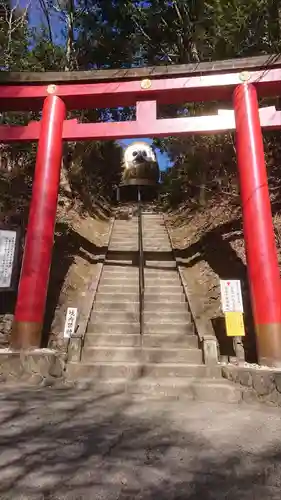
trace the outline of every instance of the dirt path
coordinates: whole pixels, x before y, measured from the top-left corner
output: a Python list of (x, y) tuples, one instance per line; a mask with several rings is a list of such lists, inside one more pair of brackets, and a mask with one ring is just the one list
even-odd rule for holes
[(61, 389), (49, 388), (32, 389), (16, 388), (2, 389), (0, 397), (0, 439), (1, 443), (0, 466), (0, 498), (18, 500), (51, 499), (84, 500), (142, 499), (149, 500), (207, 500), (279, 499), (281, 476), (281, 430), (280, 409), (261, 407), (181, 402), (132, 401), (123, 396), (94, 396), (91, 392), (80, 388)]

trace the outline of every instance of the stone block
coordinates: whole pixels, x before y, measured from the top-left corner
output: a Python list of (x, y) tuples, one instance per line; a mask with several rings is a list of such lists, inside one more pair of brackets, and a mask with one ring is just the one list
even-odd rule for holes
[(242, 386), (251, 387), (252, 387), (253, 384), (252, 375), (251, 371), (246, 369), (240, 369), (242, 370), (238, 370), (239, 377), (239, 381)]
[(279, 372), (275, 374), (275, 382), (276, 388), (279, 393), (281, 393), (281, 372)]
[(252, 373), (253, 383), (253, 387), (257, 393), (257, 394), (261, 396), (269, 394), (275, 389), (275, 380), (274, 373), (263, 371), (253, 371)]
[(1, 375), (5, 378), (10, 376), (13, 377), (20, 377), (22, 376), (24, 372), (20, 357), (20, 353), (18, 352), (11, 352), (5, 349), (1, 352), (0, 350), (0, 371)]
[(215, 337), (204, 337), (203, 342), (203, 346), (204, 360), (205, 364), (217, 364), (218, 362), (218, 354), (217, 341)]
[(231, 366), (225, 365), (227, 366), (222, 366), (222, 373), (223, 377), (233, 382), (238, 383), (239, 383), (239, 371), (238, 367)]
[(270, 403), (275, 406), (281, 406), (281, 395), (275, 388), (271, 393), (265, 396), (264, 397), (264, 402), (269, 403)]
[(261, 402), (257, 394), (253, 389), (245, 388), (242, 393), (242, 399), (245, 403), (250, 404), (256, 404), (260, 402)]
[(72, 338), (71, 339), (68, 346), (68, 361), (77, 362), (79, 362), (81, 358), (82, 340), (80, 337), (74, 338), (76, 337)]
[(11, 351), (7, 349), (0, 351), (0, 373), (2, 380), (14, 379), (15, 380), (27, 381), (33, 383), (40, 383), (42, 379), (50, 377), (57, 378), (61, 378), (63, 374), (63, 364), (57, 353), (48, 349), (40, 349), (17, 351)]

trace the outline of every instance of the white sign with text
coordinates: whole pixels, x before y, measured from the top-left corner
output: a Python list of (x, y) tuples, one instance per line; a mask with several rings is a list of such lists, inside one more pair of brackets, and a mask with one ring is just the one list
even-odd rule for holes
[(9, 288), (11, 285), (12, 279), (14, 258), (15, 254), (16, 242), (17, 235), (16, 231), (10, 230), (0, 230), (0, 288)]
[(243, 304), (241, 288), (241, 284), (240, 280), (220, 280), (222, 310), (224, 313), (229, 312), (238, 312), (243, 313)]
[(77, 316), (78, 308), (68, 307), (66, 317), (64, 329), (64, 338), (69, 338), (74, 334), (77, 318)]

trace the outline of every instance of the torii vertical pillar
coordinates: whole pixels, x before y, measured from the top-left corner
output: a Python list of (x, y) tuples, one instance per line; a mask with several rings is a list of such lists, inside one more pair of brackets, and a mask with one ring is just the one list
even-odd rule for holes
[(240, 186), (243, 216), (244, 235), (253, 314), (256, 332), (259, 363), (263, 365), (281, 367), (281, 285), (276, 246), (275, 241), (264, 153), (262, 133), (260, 124), (257, 95), (255, 87), (251, 84), (244, 83), (238, 86), (234, 93), (234, 104), (236, 127), (237, 160), (240, 179)]
[(11, 339), (11, 348), (18, 349), (36, 347), (40, 347), (42, 329), (44, 317), (54, 237), (54, 228), (55, 224), (62, 154), (62, 138), (63, 124), (65, 117), (65, 104), (58, 96), (50, 95), (45, 100), (43, 109), (35, 172), (23, 260)]

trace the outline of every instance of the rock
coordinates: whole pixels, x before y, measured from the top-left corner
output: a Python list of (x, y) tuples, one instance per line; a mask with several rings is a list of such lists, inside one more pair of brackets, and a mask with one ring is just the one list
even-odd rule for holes
[(237, 367), (226, 365), (228, 366), (222, 366), (222, 373), (223, 377), (227, 379), (236, 383), (239, 383), (239, 370)]
[(278, 392), (281, 393), (281, 373), (279, 372), (277, 373), (275, 373), (275, 381), (276, 387)]
[(20, 378), (24, 372), (22, 363), (21, 362), (21, 357), (19, 352), (18, 352), (5, 351), (0, 353), (0, 370), (2, 375), (7, 376), (16, 377)]
[(248, 387), (252, 387), (253, 382), (252, 377), (251, 371), (249, 370), (248, 370), (243, 369), (239, 370), (239, 381), (241, 385)]
[(274, 374), (273, 374), (269, 372), (262, 371), (264, 372), (254, 372), (254, 370), (252, 374), (253, 382), (253, 386), (255, 390), (258, 394), (259, 395), (264, 396), (262, 395), (270, 394), (275, 388), (275, 383)]
[(63, 362), (57, 354), (47, 349), (39, 349), (24, 351), (11, 351), (7, 349), (2, 349), (0, 352), (0, 373), (1, 381), (8, 379), (27, 381), (37, 380), (39, 384), (42, 380), (42, 378), (53, 377), (57, 379), (61, 378), (63, 374), (63, 369), (64, 365)]
[(61, 361), (59, 357), (55, 355), (54, 354), (52, 362), (49, 369), (49, 375), (53, 377), (58, 378), (62, 377), (63, 371), (63, 366)]
[(43, 378), (40, 374), (32, 374), (28, 376), (26, 380), (28, 384), (36, 386), (42, 384)]
[(43, 378), (40, 385), (43, 387), (51, 387), (55, 385), (56, 381), (56, 379), (52, 377), (48, 376), (48, 377)]
[(259, 398), (256, 392), (252, 389), (245, 388), (244, 390), (243, 388), (242, 399), (243, 401), (248, 404), (256, 404), (261, 401), (259, 399)]
[(268, 395), (266, 395), (264, 399), (265, 401), (265, 402), (274, 404), (276, 406), (281, 406), (281, 395), (276, 389)]
[(72, 338), (69, 343), (68, 350), (68, 360), (71, 361), (80, 361), (81, 352), (82, 344), (82, 339), (80, 338)]
[(23, 352), (22, 359), (23, 357), (23, 365), (26, 372), (39, 374), (43, 377), (47, 377), (49, 374), (50, 367), (53, 361), (53, 355), (48, 354), (39, 350), (37, 351), (33, 351)]

